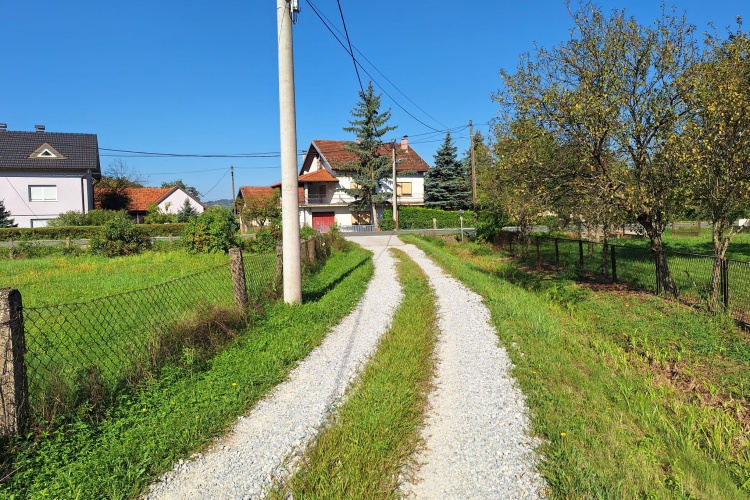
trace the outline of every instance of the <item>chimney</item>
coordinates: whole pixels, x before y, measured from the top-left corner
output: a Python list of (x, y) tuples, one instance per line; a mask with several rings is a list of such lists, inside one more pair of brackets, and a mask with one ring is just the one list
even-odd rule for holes
[(36, 132), (44, 132), (45, 130), (45, 126), (43, 125), (35, 125)]
[(5, 123), (0, 123), (0, 132), (3, 132), (7, 130), (7, 124)]
[(403, 150), (407, 150), (409, 149), (408, 144), (408, 136), (406, 135), (405, 134), (401, 140), (401, 149)]

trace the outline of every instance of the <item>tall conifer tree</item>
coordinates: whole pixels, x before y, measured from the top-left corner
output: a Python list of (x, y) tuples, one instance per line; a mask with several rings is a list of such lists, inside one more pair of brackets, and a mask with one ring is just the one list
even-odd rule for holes
[(425, 175), (425, 206), (431, 208), (437, 208), (449, 210), (467, 209), (471, 207), (471, 190), (470, 177), (465, 168), (464, 164), (458, 160), (456, 155), (457, 149), (453, 144), (449, 131), (442, 146), (435, 154), (435, 165)]
[(388, 132), (397, 128), (387, 125), (390, 115), (390, 110), (380, 113), (380, 95), (375, 95), (371, 81), (366, 91), (359, 92), (360, 100), (351, 112), (355, 119), (349, 121), (351, 126), (344, 127), (344, 131), (356, 134), (357, 141), (346, 144), (345, 149), (352, 152), (357, 156), (357, 160), (343, 165), (339, 169), (349, 172), (352, 178), (353, 187), (341, 189), (356, 200), (350, 204), (350, 210), (358, 212), (365, 212), (370, 211), (372, 224), (377, 226), (376, 206), (389, 200), (392, 194), (379, 192), (381, 181), (391, 176), (391, 154), (379, 154), (378, 150), (383, 144), (382, 137)]

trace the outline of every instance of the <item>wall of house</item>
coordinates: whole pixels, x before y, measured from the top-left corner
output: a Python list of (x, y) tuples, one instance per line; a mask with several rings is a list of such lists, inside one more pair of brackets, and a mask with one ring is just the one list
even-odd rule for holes
[[(32, 176), (27, 172), (3, 172), (0, 182), (0, 196), (18, 227), (40, 227), (46, 225), (46, 221), (55, 218), (60, 214), (71, 211), (86, 212), (93, 209), (93, 190), (90, 179), (81, 174), (36, 173)], [(54, 186), (54, 199), (47, 201), (31, 201), (31, 193), (30, 186)]]
[(180, 211), (186, 199), (188, 200), (191, 205), (199, 214), (204, 211), (204, 207), (186, 193), (180, 189), (178, 189), (159, 204), (158, 205), (161, 210), (166, 213), (176, 213)]
[[(397, 183), (411, 183), (411, 195), (400, 195), (397, 200), (399, 204), (410, 205), (424, 205), (424, 174), (420, 173), (416, 173), (414, 174), (397, 174)], [(387, 179), (382, 182), (382, 191), (392, 193), (393, 191), (393, 183), (391, 179)]]

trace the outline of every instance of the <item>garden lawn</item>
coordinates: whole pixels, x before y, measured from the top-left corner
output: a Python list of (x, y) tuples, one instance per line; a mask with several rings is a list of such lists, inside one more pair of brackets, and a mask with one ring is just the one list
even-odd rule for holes
[(159, 378), (147, 384), (135, 394), (122, 396), (101, 421), (94, 423), (86, 418), (73, 418), (57, 432), (14, 444), (12, 451), (13, 460), (4, 470), (14, 472), (0, 483), (0, 498), (136, 498), (149, 482), (171, 467), (174, 462), (206, 447), (214, 437), (226, 431), (230, 424), (286, 377), (295, 364), (320, 343), (327, 332), (358, 303), (373, 272), (370, 252), (354, 249), (347, 252), (335, 252), (319, 272), (309, 277), (304, 284), (305, 303), (299, 307), (278, 303), (271, 305), (259, 320), (217, 356), (205, 363), (191, 364), (189, 359), (164, 369)]
[(402, 237), (420, 247), (448, 271), (485, 298), (501, 340), (515, 364), (513, 374), (527, 398), (532, 417), (533, 432), (543, 439), (541, 470), (549, 486), (549, 498), (747, 498), (750, 481), (750, 346), (745, 333), (738, 330), (727, 317), (710, 317), (682, 305), (647, 294), (598, 285), (593, 290), (562, 275), (533, 273), (522, 269), (505, 254), (494, 253), (491, 248), (471, 243), (463, 245), (430, 238)]

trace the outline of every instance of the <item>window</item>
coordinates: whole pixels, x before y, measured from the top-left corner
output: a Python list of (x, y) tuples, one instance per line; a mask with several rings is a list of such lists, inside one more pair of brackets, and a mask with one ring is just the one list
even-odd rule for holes
[(31, 227), (34, 228), (42, 227), (46, 227), (50, 219), (31, 219)]
[(411, 196), (412, 194), (412, 183), (410, 182), (398, 182), (397, 185), (397, 196)]
[(29, 186), (29, 200), (33, 202), (38, 202), (57, 201), (57, 187), (54, 185), (39, 185), (35, 186), (31, 185), (33, 186)]
[(352, 212), (353, 225), (371, 225), (371, 212)]

